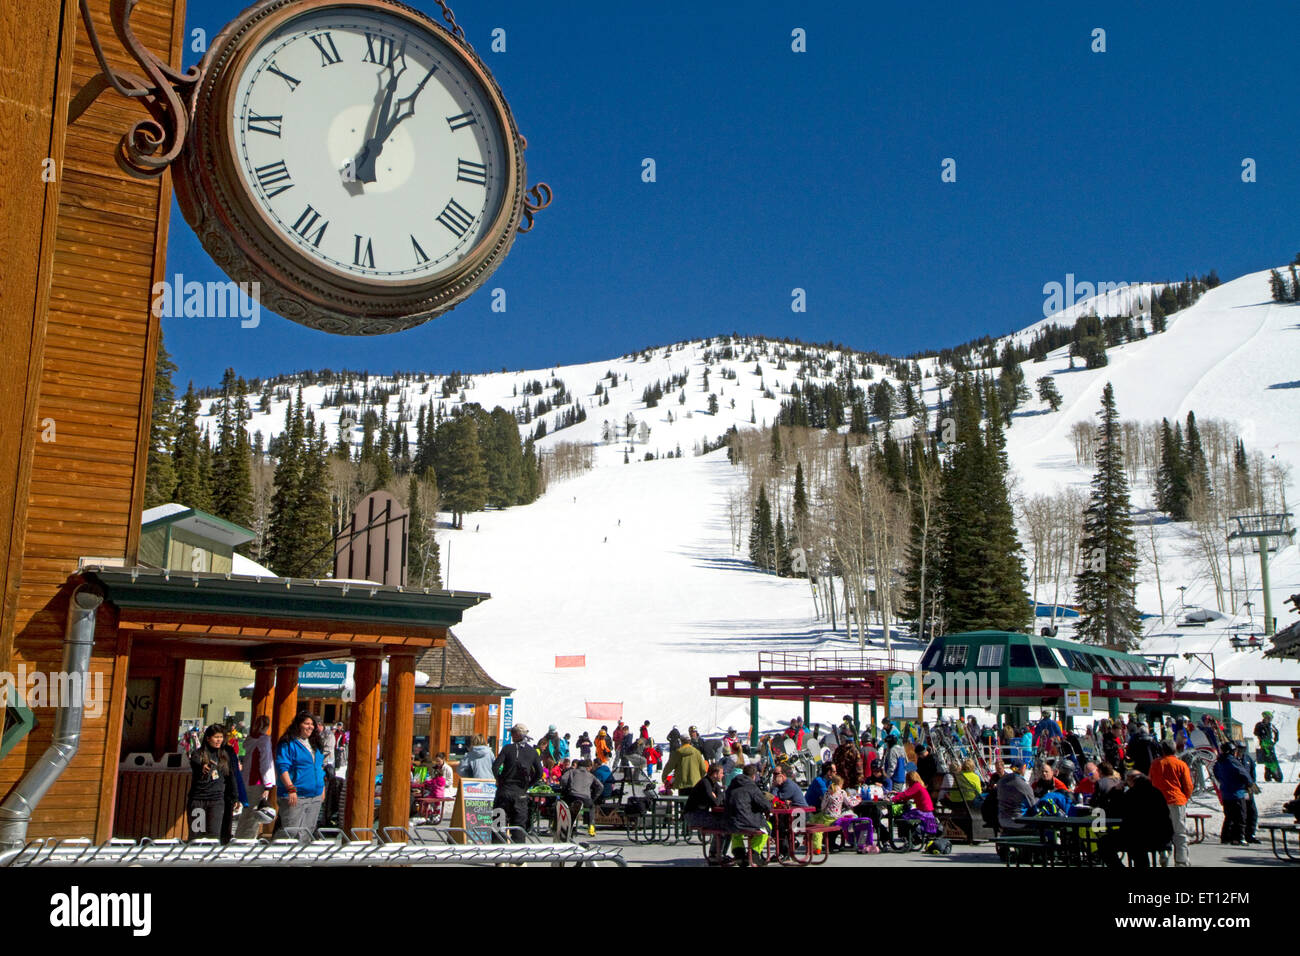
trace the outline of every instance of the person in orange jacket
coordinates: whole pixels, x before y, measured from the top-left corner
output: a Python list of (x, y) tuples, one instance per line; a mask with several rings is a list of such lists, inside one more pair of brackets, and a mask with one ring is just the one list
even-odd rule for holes
[(1160, 743), (1160, 757), (1152, 763), (1149, 776), (1153, 785), (1163, 796), (1169, 809), (1173, 832), (1174, 860), (1176, 867), (1190, 866), (1186, 828), (1186, 808), (1194, 789), (1190, 768), (1178, 757), (1172, 740)]
[(608, 762), (613, 750), (613, 745), (608, 733), (606, 725), (602, 725), (595, 739), (594, 744), (597, 762), (598, 765), (604, 764)]

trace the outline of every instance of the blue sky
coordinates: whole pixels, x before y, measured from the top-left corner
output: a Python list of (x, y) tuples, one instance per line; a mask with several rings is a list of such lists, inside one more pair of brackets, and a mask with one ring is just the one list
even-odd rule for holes
[[(1088, 281), (1157, 280), (1215, 268), (1224, 279), (1289, 261), (1300, 248), (1300, 159), (1295, 122), (1297, 10), (1289, 3), (900, 4), (816, 3), (639, 4), (627, 11), (589, 0), (555, 3), (453, 3), (457, 19), (498, 80), (528, 141), (528, 180), (550, 182), (556, 198), (485, 286), (457, 309), (412, 331), (371, 339), (331, 336), (265, 313), (257, 329), (241, 329), (238, 319), (165, 319), (164, 330), (182, 382), (214, 385), (227, 365), (248, 377), (309, 368), (464, 370), (534, 368), (604, 359), (652, 345), (732, 331), (826, 341), (901, 355), (1009, 331), (1042, 317), (1043, 285), (1071, 274)], [(190, 280), (224, 280), (177, 210), (173, 210), (167, 269)], [(241, 2), (194, 0), (187, 21), (212, 36), (244, 6)], [(506, 29), (507, 52), (490, 53), (491, 30)], [(508, 311), (492, 312), (490, 288), (506, 289)], [(791, 289), (806, 289), (807, 312), (791, 312)], [(941, 183), (941, 161), (956, 159), (957, 182)], [(1106, 29), (1106, 53), (1091, 52), (1093, 28)], [(807, 53), (790, 50), (794, 28), (806, 30)], [(1241, 163), (1256, 160), (1258, 182), (1242, 183)], [(656, 160), (657, 182), (641, 181), (645, 157)], [(432, 0), (412, 4), (436, 15)]]

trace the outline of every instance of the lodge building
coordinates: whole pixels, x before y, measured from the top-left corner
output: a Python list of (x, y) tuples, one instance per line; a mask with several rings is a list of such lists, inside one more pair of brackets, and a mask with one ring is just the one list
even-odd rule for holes
[[(120, 812), (120, 759), (136, 747), (159, 758), (174, 750), (187, 661), (243, 662), (254, 671), (249, 716), (270, 715), (277, 736), (300, 707), (298, 669), (312, 659), (351, 660), (355, 693), (346, 713), (351, 735), (346, 827), (371, 827), (381, 726), (387, 753), (406, 751), (415, 732), (417, 659), (432, 660), (451, 643), (450, 629), (487, 594), (239, 574), (213, 555), (203, 569), (172, 570), (167, 555), (186, 544), (184, 527), (162, 542), (141, 523), (159, 322), (151, 307), (153, 286), (165, 279), (172, 174), (140, 180), (117, 163), (121, 137), (148, 114), (104, 84), (75, 0), (32, 0), (0, 11), (0, 55), (24, 67), (7, 75), (0, 113), (10, 150), (3, 196), (7, 228), (0, 230), (0, 386), (6, 399), (0, 411), (0, 673), (80, 671), (103, 681), (107, 700), (99, 712), (8, 703), (0, 752), (0, 852), (34, 838), (112, 838)], [(180, 63), (185, 40), (183, 0), (143, 0), (130, 22), (139, 41), (167, 63)], [(114, 34), (108, 1), (87, 4), (109, 66), (136, 74), (141, 70)], [(406, 823), (409, 793), (387, 787), (378, 818), (384, 827)], [(464, 688), (489, 692), (448, 702), (481, 704), (485, 729), (495, 681)], [(431, 708), (441, 733), (464, 728), (449, 710)], [(387, 722), (381, 722), (381, 670), (388, 663)]]

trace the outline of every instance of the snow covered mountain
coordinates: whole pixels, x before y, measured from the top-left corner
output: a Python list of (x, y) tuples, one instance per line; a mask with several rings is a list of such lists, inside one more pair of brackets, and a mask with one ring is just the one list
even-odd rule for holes
[[(446, 413), (461, 401), (520, 411), (522, 435), (534, 434), (539, 417), (548, 423), (539, 450), (570, 442), (593, 448), (593, 469), (556, 483), (534, 505), (467, 515), (464, 528), (440, 533), (445, 586), (493, 593), (456, 631), (495, 678), (516, 687), (516, 719), (575, 733), (609, 721), (585, 719), (588, 702), (619, 703), (629, 724), (648, 718), (660, 739), (672, 725), (746, 729), (750, 718), (744, 701), (710, 698), (707, 677), (753, 668), (759, 649), (857, 649), (814, 615), (807, 582), (759, 573), (733, 547), (725, 502), (741, 478), (721, 450), (697, 457), (695, 448), (734, 427), (743, 430), (771, 423), (801, 367), (808, 381), (827, 383), (849, 374), (862, 388), (888, 377), (902, 393), (888, 358), (753, 338), (724, 337), (660, 346), (609, 361), (516, 372), (472, 373), (443, 399), (444, 374), (356, 377), (350, 387), (391, 390), (384, 403), (390, 422), (405, 407), (412, 439), (415, 409), (432, 401)], [(1234, 421), (1249, 448), (1286, 467), (1300, 462), (1300, 306), (1271, 303), (1266, 271), (1225, 282), (1168, 320), (1168, 331), (1110, 349), (1104, 369), (1071, 368), (1066, 346), (1022, 367), (1028, 384), (1051, 375), (1064, 401), (1056, 413), (1035, 397), (1017, 410), (1006, 447), (1017, 493), (1031, 495), (1071, 486), (1086, 490), (1093, 469), (1077, 462), (1071, 428), (1095, 417), (1105, 383), (1112, 382), (1122, 418), (1145, 421), (1187, 416)], [(1264, 662), (1259, 653), (1230, 651), (1231, 626), (1248, 620), (1229, 614), (1201, 629), (1177, 630), (1173, 618), (1152, 621), (1145, 648), (1154, 653), (1216, 650), (1219, 675), (1300, 679), (1300, 665)], [(1165, 602), (1183, 585), (1183, 604), (1213, 606), (1213, 588), (1176, 542), (1177, 527), (1159, 527)], [(1282, 627), (1291, 620), (1283, 599), (1300, 590), (1300, 549), (1292, 545), (1272, 558), (1273, 607)], [(303, 394), (334, 440), (342, 410), (331, 402), (336, 385), (308, 385)], [(283, 428), (288, 382), (246, 426), (268, 437)], [(1094, 307), (1102, 316), (1126, 305), (1104, 299), (1080, 303), (1047, 321), (1068, 325)], [(935, 357), (918, 359), (925, 402), (935, 406), (941, 363)], [(760, 718), (765, 728), (788, 719), (798, 707), (764, 703)], [(1145, 570), (1138, 601), (1144, 611), (1158, 611), (1155, 584)], [(1177, 659), (1172, 670), (1194, 682), (1207, 678), (1198, 663)], [(570, 402), (533, 415), (538, 402), (554, 398), (559, 382)], [(624, 437), (629, 417), (650, 429), (644, 439)], [(843, 708), (815, 706), (814, 720), (838, 720)], [(656, 407), (647, 407), (642, 393), (658, 383), (665, 390)], [(557, 431), (562, 416), (580, 407), (586, 420)], [(1250, 726), (1262, 708), (1241, 705), (1234, 712)], [(1025, 345), (1045, 321), (1007, 337)], [(584, 656), (585, 667), (555, 667), (559, 657)], [(1150, 488), (1138, 486), (1134, 505), (1149, 503)], [(1258, 596), (1258, 563), (1246, 573)], [(1295, 713), (1277, 715), (1282, 727), (1293, 725)], [(921, 650), (903, 641), (904, 656)]]

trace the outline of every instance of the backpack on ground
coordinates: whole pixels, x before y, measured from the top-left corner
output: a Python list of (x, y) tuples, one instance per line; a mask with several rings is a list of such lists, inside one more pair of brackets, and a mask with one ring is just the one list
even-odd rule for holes
[(923, 853), (934, 855), (950, 855), (952, 851), (952, 841), (946, 837), (940, 836), (928, 841), (923, 848)]

